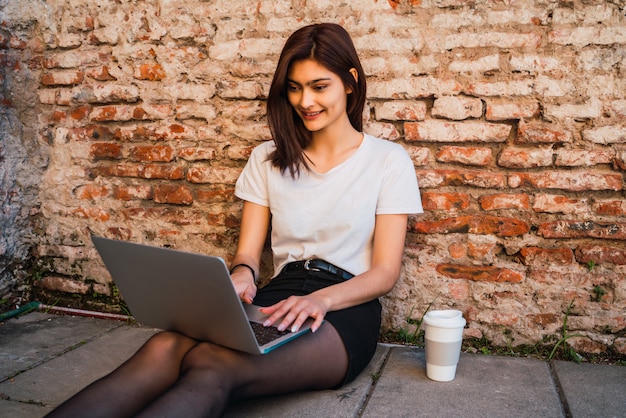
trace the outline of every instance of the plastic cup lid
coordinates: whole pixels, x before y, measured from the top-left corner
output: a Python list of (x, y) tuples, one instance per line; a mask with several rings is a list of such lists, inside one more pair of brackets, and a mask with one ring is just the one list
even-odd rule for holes
[(434, 310), (426, 313), (423, 320), (425, 324), (438, 327), (445, 328), (454, 328), (465, 327), (466, 321), (463, 317), (461, 311), (457, 310)]

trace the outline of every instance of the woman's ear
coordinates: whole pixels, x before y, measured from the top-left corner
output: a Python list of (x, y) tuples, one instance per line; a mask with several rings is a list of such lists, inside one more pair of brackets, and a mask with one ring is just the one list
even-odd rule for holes
[(352, 75), (354, 78), (357, 83), (358, 81), (358, 70), (357, 72), (356, 68), (351, 68), (349, 71)]
[[(357, 83), (358, 83), (358, 72), (355, 68), (351, 68), (349, 71), (352, 75)], [(350, 87), (346, 88), (346, 92), (347, 94), (351, 94), (353, 91)]]

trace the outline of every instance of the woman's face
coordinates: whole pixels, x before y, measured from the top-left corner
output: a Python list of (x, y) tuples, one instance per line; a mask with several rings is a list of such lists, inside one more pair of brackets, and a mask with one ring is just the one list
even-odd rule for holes
[(317, 132), (333, 127), (340, 120), (343, 124), (343, 119), (348, 117), (346, 112), (347, 96), (351, 91), (345, 87), (339, 76), (312, 59), (292, 62), (287, 75), (288, 86), (287, 91), (288, 100), (302, 120), (307, 130)]

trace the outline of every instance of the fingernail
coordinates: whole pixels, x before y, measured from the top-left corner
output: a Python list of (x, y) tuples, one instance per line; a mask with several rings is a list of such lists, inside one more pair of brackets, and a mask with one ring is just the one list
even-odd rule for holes
[(294, 333), (298, 331), (299, 327), (297, 325), (293, 325), (291, 329), (291, 332)]
[(285, 326), (281, 324), (282, 325), (280, 325), (276, 328), (280, 331), (284, 331), (286, 327)]
[(263, 326), (267, 327), (271, 325), (271, 322), (268, 320), (266, 320), (263, 324)]

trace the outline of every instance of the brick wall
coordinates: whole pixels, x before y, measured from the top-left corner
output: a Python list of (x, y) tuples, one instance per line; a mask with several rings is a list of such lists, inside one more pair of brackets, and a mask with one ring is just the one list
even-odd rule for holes
[[(252, 148), (270, 137), (264, 116), (264, 104), (277, 56), (287, 35), (304, 24), (321, 21), (341, 22), (352, 35), (369, 78), (365, 131), (402, 144), (412, 156), (423, 195), (425, 214), (410, 220), (402, 280), (385, 300), (385, 328), (401, 328), (412, 310), (417, 318), (432, 300), (435, 308), (460, 308), (469, 322), (466, 336), (485, 337), (500, 345), (530, 343), (560, 331), (568, 305), (575, 302), (567, 326), (585, 337), (568, 340), (580, 351), (599, 352), (611, 347), (626, 354), (626, 197), (623, 190), (626, 165), (626, 84), (623, 69), (626, 58), (626, 24), (624, 1), (513, 1), (407, 0), (301, 1), (145, 1), (29, 0), (3, 5), (1, 56), (13, 59), (4, 86), (4, 108), (30, 127), (21, 137), (32, 142), (47, 161), (45, 172), (28, 171), (38, 179), (39, 197), (22, 217), (36, 221), (35, 235), (20, 239), (33, 248), (35, 296), (53, 300), (70, 294), (84, 306), (113, 309), (116, 294), (89, 241), (89, 233), (229, 257), (235, 248), (241, 204), (233, 196), (234, 183)], [(34, 93), (37, 100), (28, 101), (15, 91)]]

